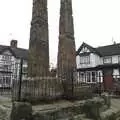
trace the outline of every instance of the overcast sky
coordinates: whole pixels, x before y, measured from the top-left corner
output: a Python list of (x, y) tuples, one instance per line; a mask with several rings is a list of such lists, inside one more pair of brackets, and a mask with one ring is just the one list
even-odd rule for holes
[[(76, 49), (81, 45), (83, 41), (95, 47), (99, 46), (104, 45), (112, 44), (114, 39), (117, 43), (120, 41), (120, 0), (73, 0), (73, 13), (74, 19), (75, 33)], [(0, 44), (7, 45), (9, 45), (10, 39), (14, 39), (18, 40), (18, 46), (24, 48), (28, 48), (29, 39), (30, 25), (32, 14), (32, 0), (0, 0)], [(58, 38), (59, 20), (59, 16), (60, 0), (48, 0), (49, 20), (49, 34), (50, 40), (49, 38), (50, 44), (50, 62), (54, 63), (55, 65), (57, 58)], [(112, 39), (113, 36), (113, 40)]]

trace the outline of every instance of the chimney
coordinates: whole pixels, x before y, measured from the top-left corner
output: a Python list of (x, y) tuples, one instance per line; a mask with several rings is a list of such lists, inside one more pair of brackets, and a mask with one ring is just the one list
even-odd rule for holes
[(16, 48), (17, 48), (17, 40), (11, 40), (10, 45), (11, 47)]

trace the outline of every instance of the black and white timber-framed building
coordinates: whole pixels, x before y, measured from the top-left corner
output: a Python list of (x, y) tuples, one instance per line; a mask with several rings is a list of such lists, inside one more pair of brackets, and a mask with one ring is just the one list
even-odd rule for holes
[(79, 48), (76, 53), (76, 60), (77, 66), (78, 80), (82, 82), (90, 83), (103, 82), (103, 76), (106, 75), (112, 76), (113, 78), (116, 77), (119, 79), (120, 71), (120, 42), (119, 44), (115, 44), (104, 46), (99, 47), (95, 48), (91, 46), (86, 43), (83, 42), (81, 46)]
[(17, 46), (17, 40), (11, 40), (10, 46), (0, 45), (0, 87), (11, 87), (13, 80), (19, 80), (20, 68), (20, 64), (22, 58), (23, 60), (23, 71), (25, 72), (27, 68), (27, 61), (28, 51), (27, 49), (19, 48)]

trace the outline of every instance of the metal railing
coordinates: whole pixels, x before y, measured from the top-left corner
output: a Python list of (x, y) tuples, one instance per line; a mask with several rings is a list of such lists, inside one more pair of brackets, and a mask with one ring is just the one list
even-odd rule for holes
[[(101, 79), (104, 79), (105, 76), (96, 76), (95, 82), (86, 82), (79, 79), (77, 77), (76, 71), (69, 72), (71, 73), (69, 74), (65, 74), (68, 76), (64, 77), (58, 77), (56, 73), (56, 69), (53, 70), (49, 69), (49, 75), (44, 75), (41, 77), (29, 77), (27, 72), (27, 68), (25, 67), (24, 66), (24, 62), (22, 59), (21, 62), (12, 64), (10, 71), (13, 71), (11, 72), (6, 72), (4, 71), (0, 72), (0, 96), (5, 96), (10, 97), (15, 101), (26, 101), (26, 100), (31, 102), (36, 101), (47, 100), (66, 99), (82, 99), (93, 96), (93, 94), (100, 94), (105, 91), (104, 84), (104, 82), (101, 82)], [(112, 77), (113, 87), (111, 88), (111, 92), (115, 94), (120, 95), (120, 77), (119, 75), (115, 75), (113, 76)], [(69, 80), (67, 79), (66, 81), (66, 78), (70, 78)]]

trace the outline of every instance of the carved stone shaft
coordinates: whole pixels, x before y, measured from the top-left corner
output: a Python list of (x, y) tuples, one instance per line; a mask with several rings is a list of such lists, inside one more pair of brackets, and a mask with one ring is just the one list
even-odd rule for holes
[(33, 7), (32, 18), (30, 34), (29, 50), (28, 61), (28, 76), (31, 77), (47, 76), (48, 75), (49, 67), (49, 47), (48, 30), (48, 17), (47, 4), (47, 0), (33, 0)]
[(59, 38), (58, 55), (58, 75), (59, 79), (63, 81), (63, 80), (68, 81), (70, 82), (68, 83), (71, 83), (73, 79), (73, 71), (77, 70), (76, 69), (76, 52), (75, 47), (74, 32), (72, 10), (72, 1), (70, 0), (61, 0), (60, 16), (59, 27)]

